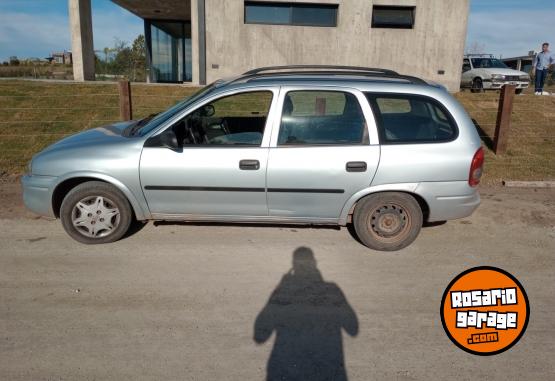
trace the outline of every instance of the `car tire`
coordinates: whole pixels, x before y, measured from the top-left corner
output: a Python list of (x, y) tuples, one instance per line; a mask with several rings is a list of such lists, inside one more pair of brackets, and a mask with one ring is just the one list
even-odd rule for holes
[(96, 181), (89, 181), (81, 184), (72, 189), (65, 197), (60, 207), (60, 218), (65, 231), (76, 241), (86, 244), (99, 244), (117, 241), (127, 232), (133, 219), (133, 214), (128, 200), (117, 188), (110, 184)]
[(472, 82), (471, 92), (474, 93), (480, 93), (484, 91), (483, 86), (483, 82), (481, 78), (475, 78)]
[(367, 196), (358, 202), (355, 208), (353, 216), (353, 224), (358, 237), (363, 244), (371, 249), (383, 251), (395, 251), (406, 247), (414, 241), (420, 232), (423, 222), (423, 216), (421, 207), (415, 198), (409, 194), (397, 192), (385, 192)]
[(516, 89), (515, 92), (516, 95), (518, 95), (522, 94), (523, 90), (524, 89)]

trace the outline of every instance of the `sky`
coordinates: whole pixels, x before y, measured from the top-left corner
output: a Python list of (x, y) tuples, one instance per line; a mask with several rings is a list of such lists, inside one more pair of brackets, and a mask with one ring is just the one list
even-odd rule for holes
[(483, 47), (484, 53), (491, 53), (497, 56), (510, 57), (525, 55), (531, 50), (539, 51), (543, 42), (549, 42), (555, 47), (555, 0), (471, 0), (471, 6), (469, 18), (467, 40), (467, 47), (478, 46)]
[[(467, 47), (477, 47), (485, 52), (506, 57), (524, 55), (530, 50), (538, 50), (541, 43), (548, 40), (555, 44), (555, 0), (472, 0), (468, 28)], [(67, 0), (0, 0), (0, 61), (8, 60), (9, 56), (46, 58), (54, 51), (70, 50), (71, 46), (68, 22)], [(92, 0), (94, 45), (97, 50), (113, 46), (116, 38), (131, 43), (137, 35), (144, 32), (142, 20), (107, 0)]]

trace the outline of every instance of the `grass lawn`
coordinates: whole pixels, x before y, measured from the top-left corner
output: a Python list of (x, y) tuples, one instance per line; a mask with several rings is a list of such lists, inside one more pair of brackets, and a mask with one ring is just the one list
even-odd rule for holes
[[(108, 83), (90, 83), (82, 84), (70, 82), (66, 83), (31, 81), (0, 81), (0, 174), (20, 174), (25, 171), (26, 165), (33, 155), (45, 147), (67, 135), (91, 128), (119, 121), (119, 100), (117, 85)], [(140, 118), (165, 109), (197, 90), (198, 88), (179, 86), (161, 86), (138, 84), (132, 86), (133, 110), (134, 118)]]
[[(24, 172), (27, 163), (35, 153), (66, 135), (117, 121), (119, 117), (118, 94), (116, 84), (66, 82), (14, 81), (0, 81), (0, 175), (17, 175)], [(486, 150), (486, 164), (484, 182), (495, 183), (504, 179), (517, 180), (555, 180), (555, 97), (537, 97), (528, 94), (516, 97), (507, 154), (495, 157), (489, 146), (494, 131), (499, 93), (474, 94), (464, 91), (456, 96), (479, 126)], [(133, 84), (132, 89), (134, 118), (140, 118), (163, 110), (197, 90), (193, 87)]]
[(498, 183), (502, 180), (555, 180), (555, 96), (535, 96), (529, 93), (515, 97), (513, 108), (512, 121), (507, 150), (504, 155), (495, 155), (492, 150), (492, 139), (494, 135), (499, 97), (499, 93), (493, 92), (478, 94), (467, 92), (456, 93), (456, 98), (460, 101), (477, 125), (485, 150), (485, 164), (484, 183)]

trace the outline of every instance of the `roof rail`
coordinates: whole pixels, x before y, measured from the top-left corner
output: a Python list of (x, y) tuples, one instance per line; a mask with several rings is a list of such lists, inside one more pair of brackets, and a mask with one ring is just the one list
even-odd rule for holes
[[(249, 81), (275, 75), (293, 76), (298, 75), (358, 75), (366, 77), (370, 77), (386, 79), (401, 79), (414, 84), (429, 85), (426, 81), (414, 76), (402, 75), (393, 70), (377, 68), (350, 66), (311, 65), (289, 65), (285, 66), (277, 66), (263, 67), (247, 71), (229, 83), (237, 82), (243, 80)], [(278, 71), (277, 73), (270, 73), (273, 71)], [(282, 70), (286, 71), (278, 72)]]
[(391, 75), (398, 75), (398, 73), (392, 70), (379, 68), (375, 68), (352, 66), (328, 65), (287, 65), (283, 66), (274, 66), (264, 67), (253, 69), (242, 74), (246, 76), (258, 74), (269, 71), (292, 70), (296, 70), (301, 69), (306, 70), (310, 69), (323, 70), (338, 70), (346, 72), (351, 71), (358, 72), (371, 73), (375, 73)]

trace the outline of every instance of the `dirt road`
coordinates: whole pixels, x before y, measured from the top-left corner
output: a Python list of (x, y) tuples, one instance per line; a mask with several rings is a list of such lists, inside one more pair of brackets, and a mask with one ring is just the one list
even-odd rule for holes
[[(546, 380), (554, 378), (555, 326), (555, 192), (551, 190), (509, 190), (501, 188), (482, 188), (483, 204), (473, 217), (424, 229), (414, 245), (394, 254), (370, 251), (352, 239), (347, 229), (287, 227), (217, 226), (151, 223), (135, 235), (114, 244), (101, 246), (83, 246), (67, 238), (58, 221), (35, 220), (21, 208), (17, 186), (4, 184), (0, 193), (0, 379), (11, 380), (174, 380), (262, 380), (278, 358), (297, 359), (296, 365), (316, 377), (331, 364), (345, 367), (349, 380), (394, 379), (398, 380), (431, 379)], [(439, 312), (442, 293), (451, 279), (467, 268), (486, 264), (507, 270), (519, 279), (528, 293), (532, 313), (526, 334), (511, 350), (493, 357), (472, 356), (453, 345), (442, 329)], [(344, 307), (344, 320), (333, 320), (325, 313), (328, 301)], [(304, 279), (299, 268), (291, 272), (293, 256), (314, 265)], [(293, 303), (286, 316), (278, 316), (271, 307), (280, 304)], [(327, 292), (322, 293), (304, 286), (314, 280)], [(274, 349), (275, 330), (281, 330), (284, 339)], [(327, 361), (318, 365), (310, 360), (315, 352)], [(290, 290), (303, 290), (308, 294), (299, 296)]]

